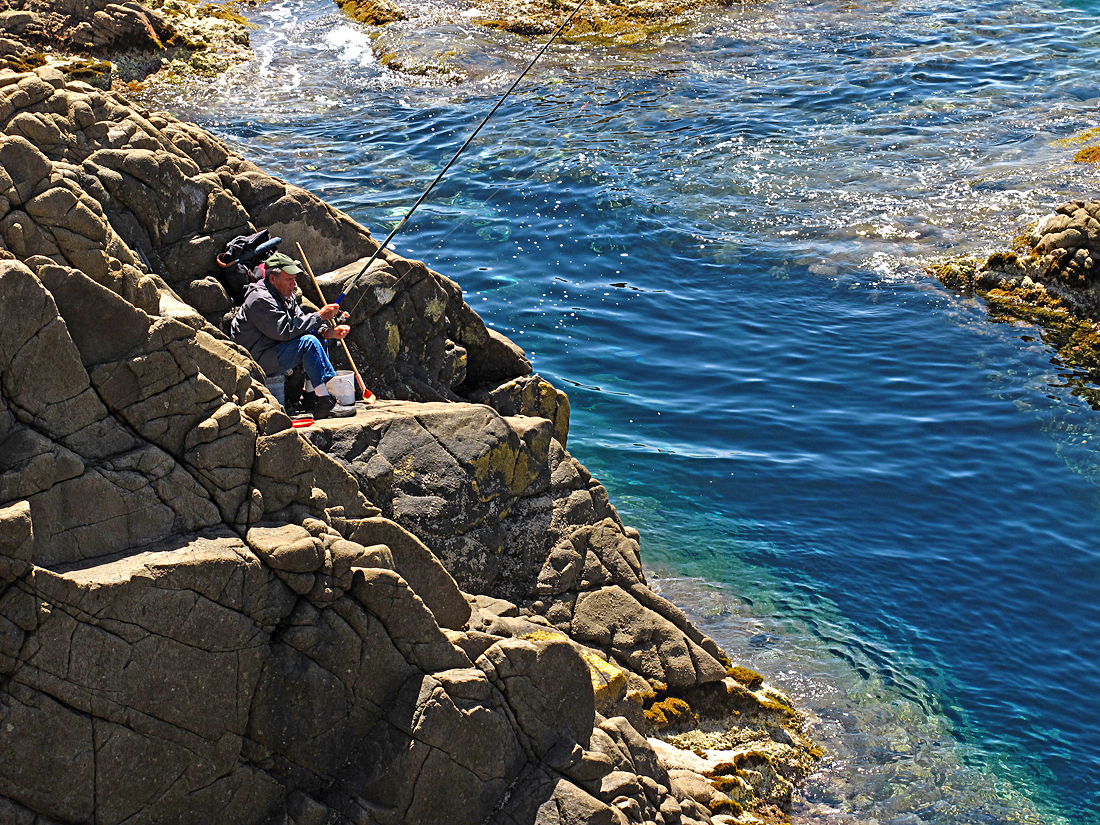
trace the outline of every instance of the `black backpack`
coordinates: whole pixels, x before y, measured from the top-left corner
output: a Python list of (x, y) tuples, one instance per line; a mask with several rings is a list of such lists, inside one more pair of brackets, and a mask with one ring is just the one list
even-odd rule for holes
[(267, 229), (245, 236), (237, 236), (227, 243), (224, 251), (216, 257), (219, 267), (218, 278), (235, 304), (242, 304), (248, 284), (260, 280), (263, 274), (255, 272), (260, 264), (276, 250), (282, 238), (270, 236)]

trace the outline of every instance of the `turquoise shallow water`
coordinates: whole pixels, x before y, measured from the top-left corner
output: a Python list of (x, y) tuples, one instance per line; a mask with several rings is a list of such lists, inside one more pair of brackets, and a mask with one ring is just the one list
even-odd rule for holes
[[(606, 483), (626, 520), (639, 528), (654, 581), (737, 657), (784, 686), (815, 716), (813, 731), (831, 755), (795, 805), (795, 822), (1100, 823), (1100, 591), (1098, 413), (1072, 394), (1072, 378), (1028, 327), (990, 324), (980, 302), (946, 292), (921, 271), (922, 262), (949, 251), (993, 249), (1068, 196), (1096, 195), (1098, 175), (1053, 142), (1099, 124), (1100, 10), (1094, 3), (988, 2), (971, 9), (933, 0), (774, 1), (699, 14), (658, 41), (624, 47), (579, 42), (556, 44), (396, 241), (396, 248), (460, 282), (475, 309), (528, 350), (539, 372), (569, 391), (573, 406), (571, 449)], [(487, 111), (532, 49), (526, 40), (437, 20), (431, 5), (388, 39), (425, 56), (445, 49), (468, 79), (453, 87), (418, 86), (380, 68), (364, 30), (342, 19), (325, 0), (283, 0), (255, 10), (257, 60), (211, 87), (182, 94), (170, 107), (222, 134), (265, 169), (312, 190), (383, 234), (404, 212)]]

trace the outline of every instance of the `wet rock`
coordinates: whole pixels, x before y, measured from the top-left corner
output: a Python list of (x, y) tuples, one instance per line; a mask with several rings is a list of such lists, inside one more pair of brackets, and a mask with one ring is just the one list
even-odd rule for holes
[(989, 303), (995, 320), (1019, 320), (1041, 327), (1044, 339), (1056, 350), (1061, 361), (1090, 377), (1073, 391), (1094, 402), (1100, 396), (1094, 385), (1100, 373), (1100, 200), (1067, 201), (1012, 242), (1012, 249), (994, 253), (983, 260), (952, 259), (930, 269), (946, 285), (952, 288), (979, 292)]
[[(626, 2), (599, 4), (581, 8), (565, 30), (566, 35), (599, 37), (622, 44), (630, 44), (642, 41), (652, 34), (668, 29), (686, 14), (706, 4), (701, 2), (675, 3), (662, 0), (627, 0)], [(472, 21), (485, 27), (501, 29), (525, 36), (548, 35), (560, 26), (566, 15), (561, 7), (550, 0), (526, 0), (522, 2), (502, 3), (497, 0), (480, 0), (471, 7), (462, 11), (464, 21)], [(342, 11), (355, 19), (373, 25), (380, 25), (404, 17), (400, 2), (396, 7), (387, 2), (355, 0), (336, 0)]]
[(405, 15), (396, 5), (388, 0), (348, 0), (339, 4), (342, 12), (364, 24), (376, 26), (404, 19)]

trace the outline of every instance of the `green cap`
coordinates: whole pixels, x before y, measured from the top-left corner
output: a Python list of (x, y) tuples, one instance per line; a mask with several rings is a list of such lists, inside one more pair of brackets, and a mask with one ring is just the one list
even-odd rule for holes
[(285, 254), (276, 252), (267, 258), (264, 263), (267, 269), (280, 269), (289, 274), (295, 275), (300, 274), (303, 270), (299, 267), (299, 262), (295, 261)]

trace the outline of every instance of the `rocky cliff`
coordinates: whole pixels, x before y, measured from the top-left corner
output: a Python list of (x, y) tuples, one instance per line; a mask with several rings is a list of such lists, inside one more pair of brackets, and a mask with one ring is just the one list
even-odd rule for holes
[[(568, 399), (536, 374), (518, 346), (488, 328), (463, 299), (461, 287), (425, 266), (386, 251), (354, 290), (351, 347), (379, 403), (348, 418), (298, 431), (267, 390), (258, 367), (220, 329), (231, 303), (213, 273), (215, 255), (229, 238), (264, 228), (306, 249), (323, 285), (336, 290), (377, 246), (367, 229), (300, 189), (268, 176), (202, 130), (45, 68), (0, 76), (0, 823), (499, 823), (743, 823), (778, 814), (813, 757), (797, 712), (756, 674), (733, 667), (719, 648), (646, 584), (637, 532), (623, 524), (604, 489), (567, 451)], [(684, 752), (652, 736), (689, 729), (709, 748)]]

